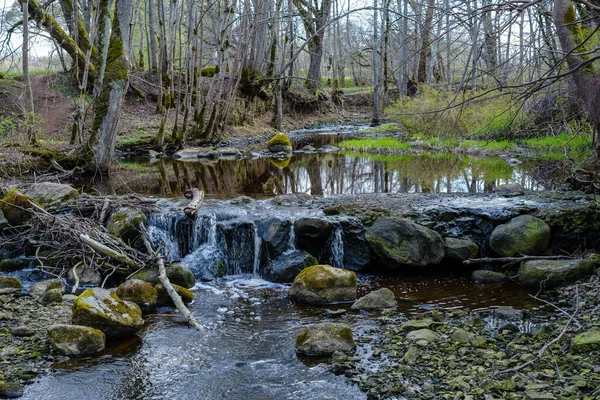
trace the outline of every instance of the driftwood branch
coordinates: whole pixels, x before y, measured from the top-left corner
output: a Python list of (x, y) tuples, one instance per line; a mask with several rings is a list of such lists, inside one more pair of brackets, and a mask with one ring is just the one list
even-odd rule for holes
[(88, 236), (84, 234), (80, 234), (80, 239), (83, 243), (91, 248), (95, 251), (111, 258), (121, 263), (133, 268), (137, 268), (138, 264), (133, 260), (126, 255), (110, 248), (111, 247), (106, 246), (103, 244), (92, 239)]
[(194, 218), (198, 210), (202, 204), (204, 197), (204, 191), (195, 188), (185, 191), (184, 196), (191, 199), (190, 203), (184, 208), (185, 215), (189, 218)]
[[(157, 253), (156, 255), (159, 272), (159, 279), (160, 281), (171, 298), (175, 306), (188, 323), (190, 325), (199, 330), (204, 330), (203, 326), (199, 324), (195, 318), (184, 304), (179, 294), (174, 289), (167, 276), (162, 255)], [(143, 223), (140, 223), (139, 227), (143, 237), (144, 244), (149, 254), (155, 253), (149, 240), (148, 239), (148, 235)]]
[(491, 257), (464, 260), (462, 264), (469, 265), (473, 264), (494, 263), (507, 263), (512, 264), (524, 261), (533, 260), (543, 259), (548, 260), (573, 259), (577, 259), (579, 257), (563, 256), (522, 256), (520, 257), (512, 257), (490, 258)]

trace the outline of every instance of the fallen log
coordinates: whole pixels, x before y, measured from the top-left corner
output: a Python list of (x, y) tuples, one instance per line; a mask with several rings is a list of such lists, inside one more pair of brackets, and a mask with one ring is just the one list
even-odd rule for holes
[(538, 260), (542, 259), (549, 260), (572, 259), (577, 259), (580, 257), (564, 256), (522, 256), (520, 257), (510, 257), (490, 258), (490, 257), (474, 259), (468, 259), (463, 261), (463, 264), (467, 265), (489, 263), (504, 263), (513, 264), (524, 261), (533, 260)]
[(133, 260), (126, 255), (115, 250), (103, 244), (92, 239), (88, 236), (84, 234), (80, 234), (80, 240), (95, 251), (101, 254), (109, 257), (121, 263), (129, 266), (134, 268), (138, 268), (138, 263)]
[(190, 203), (184, 208), (185, 215), (189, 218), (194, 218), (198, 210), (201, 206), (204, 198), (204, 191), (200, 190), (196, 188), (192, 188), (194, 189), (187, 190), (184, 194), (185, 197), (191, 199)]

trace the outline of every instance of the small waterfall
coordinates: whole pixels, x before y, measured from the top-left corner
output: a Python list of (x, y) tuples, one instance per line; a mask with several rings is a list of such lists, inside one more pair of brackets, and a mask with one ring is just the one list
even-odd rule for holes
[(176, 231), (176, 224), (177, 220), (171, 215), (167, 214), (152, 214), (148, 220), (148, 234), (150, 242), (155, 249), (161, 247), (161, 251), (167, 261), (173, 261), (181, 258), (180, 247), (176, 235), (172, 234)]
[(254, 224), (254, 249), (253, 272), (253, 277), (259, 277), (260, 264), (261, 260), (261, 254), (262, 240), (258, 232), (258, 227)]
[(331, 253), (332, 253), (330, 261), (334, 267), (339, 268), (344, 268), (344, 247), (342, 233), (342, 227), (338, 225), (334, 231), (333, 238), (331, 246)]
[(286, 249), (283, 253), (288, 253), (292, 252), (296, 250), (296, 246), (295, 242), (296, 242), (295, 230), (293, 221), (291, 221), (290, 228), (289, 238)]

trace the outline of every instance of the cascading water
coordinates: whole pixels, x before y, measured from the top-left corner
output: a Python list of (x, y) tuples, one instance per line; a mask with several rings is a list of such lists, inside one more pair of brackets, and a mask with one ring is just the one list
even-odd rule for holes
[(330, 261), (334, 267), (340, 268), (344, 268), (344, 246), (342, 233), (344, 233), (340, 225), (335, 227), (333, 234), (333, 238), (331, 248), (331, 253), (332, 253)]
[(258, 233), (258, 229), (256, 225), (254, 227), (254, 249), (253, 272), (253, 276), (258, 278), (260, 270), (261, 256), (262, 239)]

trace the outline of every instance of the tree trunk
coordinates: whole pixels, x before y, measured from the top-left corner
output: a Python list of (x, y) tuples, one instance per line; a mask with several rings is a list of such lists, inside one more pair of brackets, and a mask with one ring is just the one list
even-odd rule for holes
[(31, 82), (29, 74), (29, 20), (28, 1), (24, 0), (22, 4), (23, 18), (23, 34), (22, 61), (23, 79), (25, 86), (26, 96), (26, 102), (25, 115), (28, 140), (31, 145), (36, 145), (37, 141), (34, 124), (35, 123), (34, 112), (33, 96)]
[(417, 81), (424, 83), (427, 79), (427, 68), (428, 60), (431, 55), (431, 33), (433, 25), (433, 13), (435, 5), (435, 0), (427, 0), (427, 6), (424, 24), (421, 34), (421, 44), (420, 53), (417, 76)]

